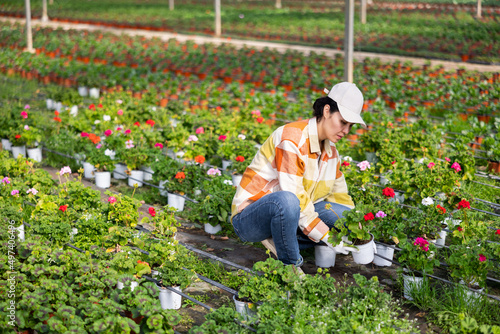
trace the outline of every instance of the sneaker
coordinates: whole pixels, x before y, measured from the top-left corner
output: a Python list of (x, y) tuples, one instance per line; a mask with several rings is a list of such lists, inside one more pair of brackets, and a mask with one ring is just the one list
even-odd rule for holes
[(267, 238), (261, 242), (270, 252), (276, 256), (277, 259), (277, 255), (276, 248), (274, 242), (272, 238)]

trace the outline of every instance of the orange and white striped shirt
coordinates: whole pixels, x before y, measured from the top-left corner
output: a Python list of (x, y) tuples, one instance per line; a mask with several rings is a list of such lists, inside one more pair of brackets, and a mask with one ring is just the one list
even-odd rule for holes
[[(297, 121), (280, 127), (267, 139), (245, 171), (232, 203), (232, 218), (250, 204), (267, 194), (278, 191), (289, 191), (297, 195), (300, 202), (301, 211), (299, 221), (299, 227), (311, 240), (318, 242), (328, 233), (329, 229), (327, 225), (320, 220), (313, 204), (324, 200), (346, 206), (352, 209), (354, 204), (349, 194), (343, 173), (340, 170), (340, 160), (335, 144), (327, 140), (319, 142), (316, 117), (307, 120)], [(324, 145), (322, 151), (320, 145)]]

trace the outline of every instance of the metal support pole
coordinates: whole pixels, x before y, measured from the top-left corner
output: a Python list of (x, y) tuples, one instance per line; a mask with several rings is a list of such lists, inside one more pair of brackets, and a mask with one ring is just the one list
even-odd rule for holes
[(353, 83), (353, 45), (354, 7), (354, 0), (345, 0), (345, 25), (344, 48), (344, 81)]
[(481, 0), (477, 0), (477, 18), (481, 18), (482, 16), (482, 5)]
[(215, 35), (218, 37), (222, 36), (221, 35), (221, 4), (220, 0), (215, 0)]
[(277, 9), (281, 9), (282, 7), (281, 0), (276, 0), (276, 2), (275, 6)]
[(26, 20), (26, 30), (27, 46), (25, 50), (24, 51), (32, 53), (35, 53), (35, 50), (33, 48), (32, 32), (31, 23), (31, 17), (30, 0), (25, 0)]
[(361, 24), (366, 24), (366, 18), (367, 4), (367, 0), (361, 0), (361, 14), (360, 16), (361, 20)]
[(174, 9), (174, 0), (169, 0), (169, 8), (172, 12)]
[(47, 0), (43, 0), (42, 2), (43, 6), (42, 5), (43, 9), (41, 21), (44, 22), (48, 22), (49, 20), (47, 12)]

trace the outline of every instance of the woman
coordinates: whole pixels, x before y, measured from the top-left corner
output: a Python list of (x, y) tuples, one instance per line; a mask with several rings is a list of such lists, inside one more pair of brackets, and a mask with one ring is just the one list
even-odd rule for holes
[[(299, 250), (309, 247), (322, 241), (331, 246), (326, 240), (329, 231), (342, 216), (343, 211), (354, 208), (354, 203), (349, 195), (344, 176), (340, 171), (340, 160), (335, 144), (348, 134), (353, 124), (358, 123), (366, 126), (360, 115), (364, 101), (361, 91), (353, 83), (343, 82), (333, 86), (331, 90), (325, 90), (328, 96), (317, 99), (313, 106), (313, 118), (287, 124), (277, 129), (264, 143), (245, 172), (232, 203), (232, 223), (236, 233), (242, 241), (255, 242), (261, 241), (269, 249), (285, 264), (302, 265), (303, 260)], [(325, 204), (331, 204), (331, 209), (325, 209)]]

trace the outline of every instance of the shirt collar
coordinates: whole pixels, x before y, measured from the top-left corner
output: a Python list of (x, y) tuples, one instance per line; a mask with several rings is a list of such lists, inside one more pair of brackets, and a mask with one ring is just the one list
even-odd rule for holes
[[(320, 154), (321, 152), (321, 147), (319, 140), (317, 124), (316, 117), (312, 117), (314, 118), (309, 119), (309, 135), (310, 149), (311, 153), (316, 153)], [(332, 152), (331, 147), (332, 143), (327, 139), (325, 139), (321, 144), (322, 144), (329, 158), (332, 156)]]

